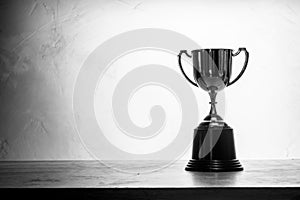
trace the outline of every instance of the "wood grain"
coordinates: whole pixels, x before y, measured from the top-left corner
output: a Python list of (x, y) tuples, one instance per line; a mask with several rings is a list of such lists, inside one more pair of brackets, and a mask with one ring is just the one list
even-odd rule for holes
[(259, 160), (255, 161), (241, 161), (246, 170), (239, 172), (208, 173), (200, 172), (188, 172), (184, 170), (187, 161), (179, 161), (167, 167), (152, 172), (144, 173), (140, 173), (154, 164), (159, 165), (160, 161), (153, 162), (147, 161), (112, 161), (111, 164), (116, 168), (126, 169), (126, 167), (131, 169), (131, 173), (120, 172), (106, 166), (97, 161), (36, 161), (14, 162), (0, 162), (0, 188), (7, 188), (11, 187), (16, 188), (62, 188), (66, 187), (95, 188), (207, 188), (216, 187), (220, 188), (225, 187), (251, 187), (256, 188), (275, 187), (279, 188), (296, 187), (300, 187), (300, 160)]

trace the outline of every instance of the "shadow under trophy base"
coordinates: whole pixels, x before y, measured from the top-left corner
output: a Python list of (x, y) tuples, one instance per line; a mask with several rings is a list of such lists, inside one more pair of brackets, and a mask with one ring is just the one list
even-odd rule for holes
[[(192, 84), (197, 87), (200, 87), (209, 93), (211, 107), (209, 115), (204, 120), (194, 131), (193, 145), (192, 158), (187, 165), (185, 169), (189, 171), (216, 172), (238, 171), (242, 171), (243, 167), (236, 158), (233, 129), (225, 123), (221, 117), (217, 114), (216, 107), (216, 100), (217, 92), (220, 91), (236, 82), (243, 74), (247, 66), (249, 54), (245, 48), (240, 48), (235, 54), (232, 49), (201, 49), (193, 50), (190, 56), (185, 49), (179, 52), (178, 59), (180, 68), (185, 78)], [(232, 81), (230, 81), (232, 66), (232, 57), (238, 55), (241, 51), (245, 51), (245, 61), (241, 73)], [(181, 57), (182, 53), (193, 59), (193, 72), (196, 83), (189, 79), (182, 68)]]

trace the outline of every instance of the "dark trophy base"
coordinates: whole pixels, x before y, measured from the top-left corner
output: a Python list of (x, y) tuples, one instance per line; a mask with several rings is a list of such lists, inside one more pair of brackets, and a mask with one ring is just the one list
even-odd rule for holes
[(233, 129), (223, 122), (223, 126), (219, 127), (210, 126), (210, 122), (202, 122), (194, 131), (193, 149), (192, 158), (186, 166), (185, 170), (189, 171), (212, 172), (219, 172), (242, 171), (243, 169), (240, 163), (236, 158), (235, 150), (233, 133)]

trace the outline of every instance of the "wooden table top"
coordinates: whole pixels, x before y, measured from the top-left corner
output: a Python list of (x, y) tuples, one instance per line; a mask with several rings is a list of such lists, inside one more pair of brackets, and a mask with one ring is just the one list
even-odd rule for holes
[(294, 187), (298, 188), (300, 185), (300, 160), (249, 160), (245, 161), (241, 161), (245, 170), (241, 172), (223, 172), (219, 173), (205, 172), (189, 172), (184, 170), (187, 161), (178, 161), (167, 167), (151, 172), (144, 173), (140, 170), (151, 166), (155, 162), (145, 161), (129, 161), (111, 162), (117, 167), (131, 169), (132, 173), (128, 173), (117, 171), (102, 164), (98, 161), (18, 161), (14, 162), (10, 161), (0, 161), (0, 188), (28, 188), (32, 187), (45, 188), (77, 187), (90, 188), (210, 188), (219, 187), (224, 188), (231, 187), (235, 188), (248, 187), (258, 188), (268, 187), (285, 188)]

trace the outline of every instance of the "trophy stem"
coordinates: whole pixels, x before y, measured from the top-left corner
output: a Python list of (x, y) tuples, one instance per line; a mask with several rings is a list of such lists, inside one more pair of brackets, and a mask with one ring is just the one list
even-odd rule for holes
[(211, 90), (209, 93), (211, 101), (209, 103), (211, 104), (210, 115), (217, 115), (216, 106), (217, 102), (216, 101), (217, 92), (214, 91), (216, 90)]
[(220, 121), (224, 120), (217, 114), (216, 106), (217, 102), (216, 101), (217, 91), (216, 89), (212, 87), (209, 91), (210, 101), (211, 106), (209, 114), (204, 120), (209, 121)]

